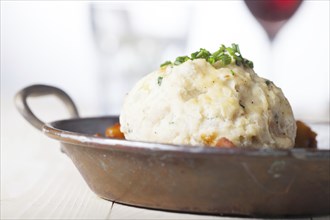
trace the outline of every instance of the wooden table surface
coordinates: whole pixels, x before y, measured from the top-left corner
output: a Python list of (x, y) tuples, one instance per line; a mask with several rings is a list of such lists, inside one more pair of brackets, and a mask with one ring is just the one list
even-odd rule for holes
[[(199, 215), (169, 212), (140, 208), (119, 204), (104, 200), (95, 195), (89, 188), (69, 158), (64, 154), (60, 152), (59, 143), (48, 138), (35, 129), (19, 115), (13, 105), (12, 100), (2, 100), (1, 101), (1, 219), (238, 219), (240, 218), (205, 215)], [(329, 141), (329, 136), (324, 136), (325, 134), (329, 134), (329, 127), (321, 131), (325, 141)], [(330, 216), (312, 217), (301, 218), (304, 219), (330, 219)], [(47, 110), (47, 114), (57, 114), (60, 112), (54, 110)]]

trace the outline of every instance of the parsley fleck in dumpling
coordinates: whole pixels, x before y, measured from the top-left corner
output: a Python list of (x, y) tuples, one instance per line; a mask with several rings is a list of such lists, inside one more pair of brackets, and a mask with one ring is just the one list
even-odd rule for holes
[(138, 82), (126, 97), (120, 117), (121, 130), (124, 134), (126, 139), (132, 140), (176, 144), (191, 145), (218, 146), (225, 145), (240, 147), (271, 148), (287, 149), (293, 147), (296, 133), (296, 124), (291, 107), (281, 90), (270, 81), (259, 77), (254, 71), (252, 62), (242, 57), (237, 44), (232, 44), (232, 47), (221, 46), (219, 50), (212, 54), (203, 48), (189, 56), (178, 57), (175, 62), (166, 62), (157, 70), (147, 75)]

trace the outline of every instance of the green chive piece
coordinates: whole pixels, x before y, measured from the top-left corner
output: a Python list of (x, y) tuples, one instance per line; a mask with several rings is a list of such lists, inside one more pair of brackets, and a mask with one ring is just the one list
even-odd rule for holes
[(188, 60), (189, 60), (191, 59), (187, 56), (181, 56), (177, 57), (174, 63), (174, 65), (179, 65), (187, 61)]
[(265, 80), (266, 85), (269, 86), (272, 82), (269, 80)]
[(159, 76), (157, 80), (158, 85), (161, 86), (163, 78), (164, 77)]
[(164, 63), (159, 66), (161, 67), (165, 67), (163, 66), (171, 65), (173, 63), (171, 61), (168, 61), (164, 62)]

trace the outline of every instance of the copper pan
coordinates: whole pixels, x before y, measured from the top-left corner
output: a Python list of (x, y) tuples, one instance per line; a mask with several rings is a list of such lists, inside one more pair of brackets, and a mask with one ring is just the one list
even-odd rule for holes
[[(51, 138), (58, 140), (61, 144), (63, 150), (71, 159), (92, 191), (102, 198), (120, 203), (142, 207), (182, 212), (212, 214), (265, 217), (310, 216), (330, 214), (330, 150), (306, 149), (280, 150), (226, 149), (197, 146), (197, 147), (132, 141), (95, 137), (94, 133), (103, 133), (106, 127), (118, 122), (118, 116), (83, 118), (79, 118), (77, 109), (71, 98), (61, 90), (54, 87), (42, 85), (34, 85), (21, 90), (16, 96), (16, 105), (20, 113), (35, 127)], [(73, 119), (57, 121), (45, 124), (32, 113), (26, 101), (28, 97), (54, 95), (60, 98), (68, 107)]]

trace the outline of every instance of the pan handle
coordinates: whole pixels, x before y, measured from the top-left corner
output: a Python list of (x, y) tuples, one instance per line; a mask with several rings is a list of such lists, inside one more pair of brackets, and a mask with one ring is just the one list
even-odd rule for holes
[(16, 107), (23, 117), (32, 125), (36, 128), (41, 131), (43, 126), (45, 123), (35, 116), (35, 115), (31, 110), (27, 102), (28, 97), (37, 97), (49, 95), (54, 95), (60, 99), (66, 106), (71, 116), (77, 118), (79, 117), (78, 111), (73, 101), (65, 92), (58, 88), (52, 86), (44, 85), (33, 85), (28, 87), (27, 87), (18, 92), (15, 97), (15, 103)]

